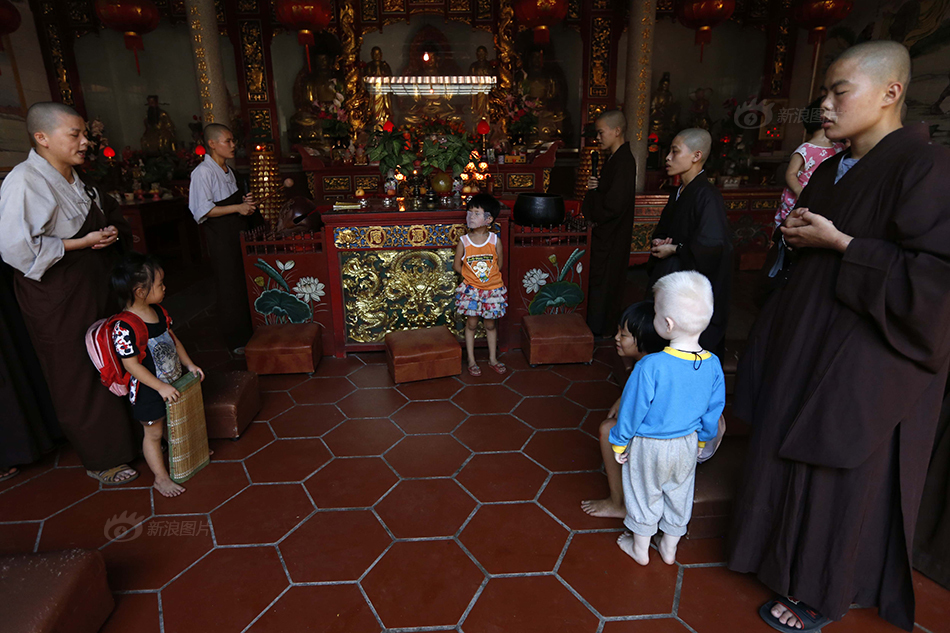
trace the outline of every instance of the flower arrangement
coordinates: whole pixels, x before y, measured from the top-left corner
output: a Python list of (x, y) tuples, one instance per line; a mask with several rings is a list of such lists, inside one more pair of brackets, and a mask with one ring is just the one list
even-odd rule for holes
[(435, 169), (453, 173), (454, 177), (462, 173), (473, 149), (472, 141), (463, 124), (439, 119), (426, 121), (422, 125), (411, 128), (396, 128), (391, 121), (387, 121), (380, 130), (375, 132), (367, 155), (370, 161), (379, 162), (381, 174), (387, 175), (390, 171), (407, 178), (415, 170), (427, 177)]
[(509, 122), (508, 129), (511, 134), (522, 136), (530, 134), (536, 131), (538, 123), (538, 113), (540, 109), (540, 104), (538, 100), (519, 94), (508, 94), (505, 99), (505, 115)]
[(316, 117), (321, 120), (322, 128), (325, 136), (337, 138), (348, 137), (350, 133), (348, 112), (342, 106), (344, 98), (342, 93), (343, 85), (333, 80), (329, 85), (335, 95), (333, 101), (325, 103), (314, 101), (313, 110)]

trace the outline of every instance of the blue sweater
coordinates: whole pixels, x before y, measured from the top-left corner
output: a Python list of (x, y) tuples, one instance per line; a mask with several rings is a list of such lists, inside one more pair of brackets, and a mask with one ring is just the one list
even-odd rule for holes
[(647, 355), (637, 362), (623, 392), (617, 421), (608, 438), (615, 452), (622, 453), (634, 436), (662, 439), (682, 437), (698, 431), (698, 440), (703, 443), (715, 438), (718, 431), (718, 420), (725, 406), (724, 376), (719, 359), (709, 352), (703, 352), (698, 360), (693, 353), (683, 353), (668, 347), (663, 352)]

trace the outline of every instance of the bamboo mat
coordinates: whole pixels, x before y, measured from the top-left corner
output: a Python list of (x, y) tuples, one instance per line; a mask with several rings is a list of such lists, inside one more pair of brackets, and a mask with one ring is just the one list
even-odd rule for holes
[(169, 474), (171, 479), (177, 483), (184, 483), (210, 462), (206, 425), (200, 380), (194, 373), (188, 372), (172, 385), (182, 394), (176, 403), (166, 403), (167, 411), (166, 421), (169, 447)]

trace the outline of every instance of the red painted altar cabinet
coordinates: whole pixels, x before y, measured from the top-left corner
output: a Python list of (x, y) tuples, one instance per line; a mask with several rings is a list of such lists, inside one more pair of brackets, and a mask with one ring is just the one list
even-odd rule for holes
[[(444, 324), (462, 340), (464, 320), (454, 312), (454, 292), (460, 280), (451, 268), (458, 239), (465, 231), (463, 208), (417, 211), (386, 207), (376, 198), (364, 209), (335, 211), (329, 206), (322, 207), (323, 230), (283, 236), (261, 232), (245, 234), (242, 239), (249, 302), (255, 328), (265, 323), (318, 322), (323, 326), (324, 353), (344, 356), (347, 352), (383, 350), (386, 332)], [(495, 225), (505, 248), (503, 279), (508, 289), (509, 313), (499, 322), (499, 348), (520, 347), (520, 325), (523, 315), (575, 311), (585, 315), (589, 265), (589, 229), (520, 227), (510, 222), (509, 198)], [(568, 202), (569, 209), (576, 209), (577, 203)]]

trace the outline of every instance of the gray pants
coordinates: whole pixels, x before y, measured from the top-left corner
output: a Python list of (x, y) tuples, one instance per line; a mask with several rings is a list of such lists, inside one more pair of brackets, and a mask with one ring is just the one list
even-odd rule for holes
[(628, 460), (623, 466), (623, 489), (627, 515), (623, 524), (633, 533), (643, 536), (652, 536), (659, 529), (672, 536), (682, 536), (686, 534), (693, 503), (698, 444), (697, 432), (690, 435), (671, 439), (657, 439), (642, 437), (634, 437), (628, 449), (629, 453)]

